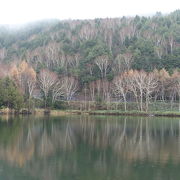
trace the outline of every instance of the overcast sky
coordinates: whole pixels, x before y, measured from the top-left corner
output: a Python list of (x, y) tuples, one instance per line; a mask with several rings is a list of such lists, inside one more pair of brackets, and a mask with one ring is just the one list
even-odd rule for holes
[(155, 14), (155, 12), (159, 11), (163, 13), (168, 13), (180, 8), (180, 0), (1, 0), (0, 9), (0, 24), (19, 24), (38, 20), (55, 18), (58, 19), (88, 19), (99, 18), (112, 17), (133, 16), (137, 14), (140, 15), (148, 15)]

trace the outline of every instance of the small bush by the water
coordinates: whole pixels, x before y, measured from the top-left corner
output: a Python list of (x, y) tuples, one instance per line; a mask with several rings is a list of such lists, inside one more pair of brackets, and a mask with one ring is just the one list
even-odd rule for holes
[(57, 109), (64, 110), (68, 108), (68, 103), (64, 101), (56, 101), (53, 106), (54, 109)]

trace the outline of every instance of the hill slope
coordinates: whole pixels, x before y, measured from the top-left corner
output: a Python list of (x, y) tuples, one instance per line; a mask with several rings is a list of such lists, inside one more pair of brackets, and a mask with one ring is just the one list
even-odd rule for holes
[[(125, 18), (127, 17), (108, 19), (82, 20), (64, 21), (45, 21), (32, 24), (20, 29), (12, 31), (5, 27), (0, 27), (0, 62), (9, 62), (25, 60), (32, 65), (38, 71), (44, 67), (62, 74), (78, 76), (82, 83), (98, 79), (105, 73), (105, 75), (108, 79), (112, 79), (115, 74), (132, 68), (135, 69), (143, 69), (147, 71), (151, 71), (155, 68), (159, 69), (164, 68), (171, 70), (175, 68), (180, 68), (180, 9), (168, 15), (164, 16), (159, 13), (152, 17), (141, 17), (137, 16), (132, 18)], [(98, 64), (102, 59), (106, 59), (108, 63), (105, 72), (101, 72)]]

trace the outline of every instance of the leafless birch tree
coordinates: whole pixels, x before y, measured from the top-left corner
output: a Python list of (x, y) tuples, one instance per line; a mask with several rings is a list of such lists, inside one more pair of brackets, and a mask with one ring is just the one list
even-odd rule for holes
[(158, 84), (158, 80), (154, 73), (152, 72), (148, 74), (147, 75), (145, 81), (145, 87), (144, 91), (145, 95), (146, 107), (146, 111), (148, 111), (150, 101), (152, 93), (155, 92), (156, 87), (157, 89)]
[(95, 61), (95, 63), (98, 67), (101, 73), (101, 78), (106, 78), (108, 67), (109, 69), (110, 64), (109, 57), (106, 55), (101, 55), (103, 56), (98, 56)]
[(127, 108), (127, 101), (126, 97), (129, 90), (128, 88), (127, 73), (125, 73), (121, 75), (115, 77), (113, 81), (113, 90), (115, 95), (120, 97), (122, 96), (124, 103), (124, 109), (126, 112)]
[(57, 77), (56, 73), (50, 71), (46, 69), (44, 69), (40, 71), (39, 76), (39, 83), (41, 91), (43, 92), (45, 104), (45, 109), (47, 104), (47, 99), (50, 91), (53, 87), (53, 86), (57, 81), (58, 78)]
[(71, 100), (77, 91), (78, 89), (78, 82), (74, 77), (70, 77), (66, 76), (67, 77), (63, 77), (62, 80), (63, 85), (64, 89), (64, 95), (66, 99), (67, 100), (69, 100), (67, 101)]
[(61, 80), (57, 80), (54, 85), (52, 89), (52, 103), (53, 103), (58, 100), (63, 96), (64, 96), (65, 92), (64, 86), (64, 82)]

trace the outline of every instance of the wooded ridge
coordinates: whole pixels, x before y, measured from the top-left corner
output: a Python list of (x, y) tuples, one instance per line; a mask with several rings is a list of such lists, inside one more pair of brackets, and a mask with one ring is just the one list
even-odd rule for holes
[[(167, 15), (163, 15), (159, 13), (151, 17), (142, 17), (138, 16), (132, 17), (112, 18), (88, 20), (74, 20), (60, 21), (56, 20), (39, 22), (25, 26), (20, 29), (10, 29), (5, 26), (0, 26), (0, 69), (1, 87), (7, 88), (14, 86), (23, 97), (23, 102), (28, 101), (29, 107), (33, 98), (40, 99), (44, 99), (44, 107), (50, 106), (58, 101), (63, 100), (81, 99), (95, 101), (115, 101), (120, 100), (124, 102), (124, 108), (126, 111), (126, 102), (132, 101), (137, 103), (138, 110), (148, 110), (148, 105), (150, 101), (162, 100), (175, 101), (179, 100), (180, 90), (179, 86), (180, 78), (179, 72), (180, 64), (180, 10), (177, 10)], [(17, 107), (19, 106), (10, 104), (10, 100), (4, 99), (0, 106)]]

